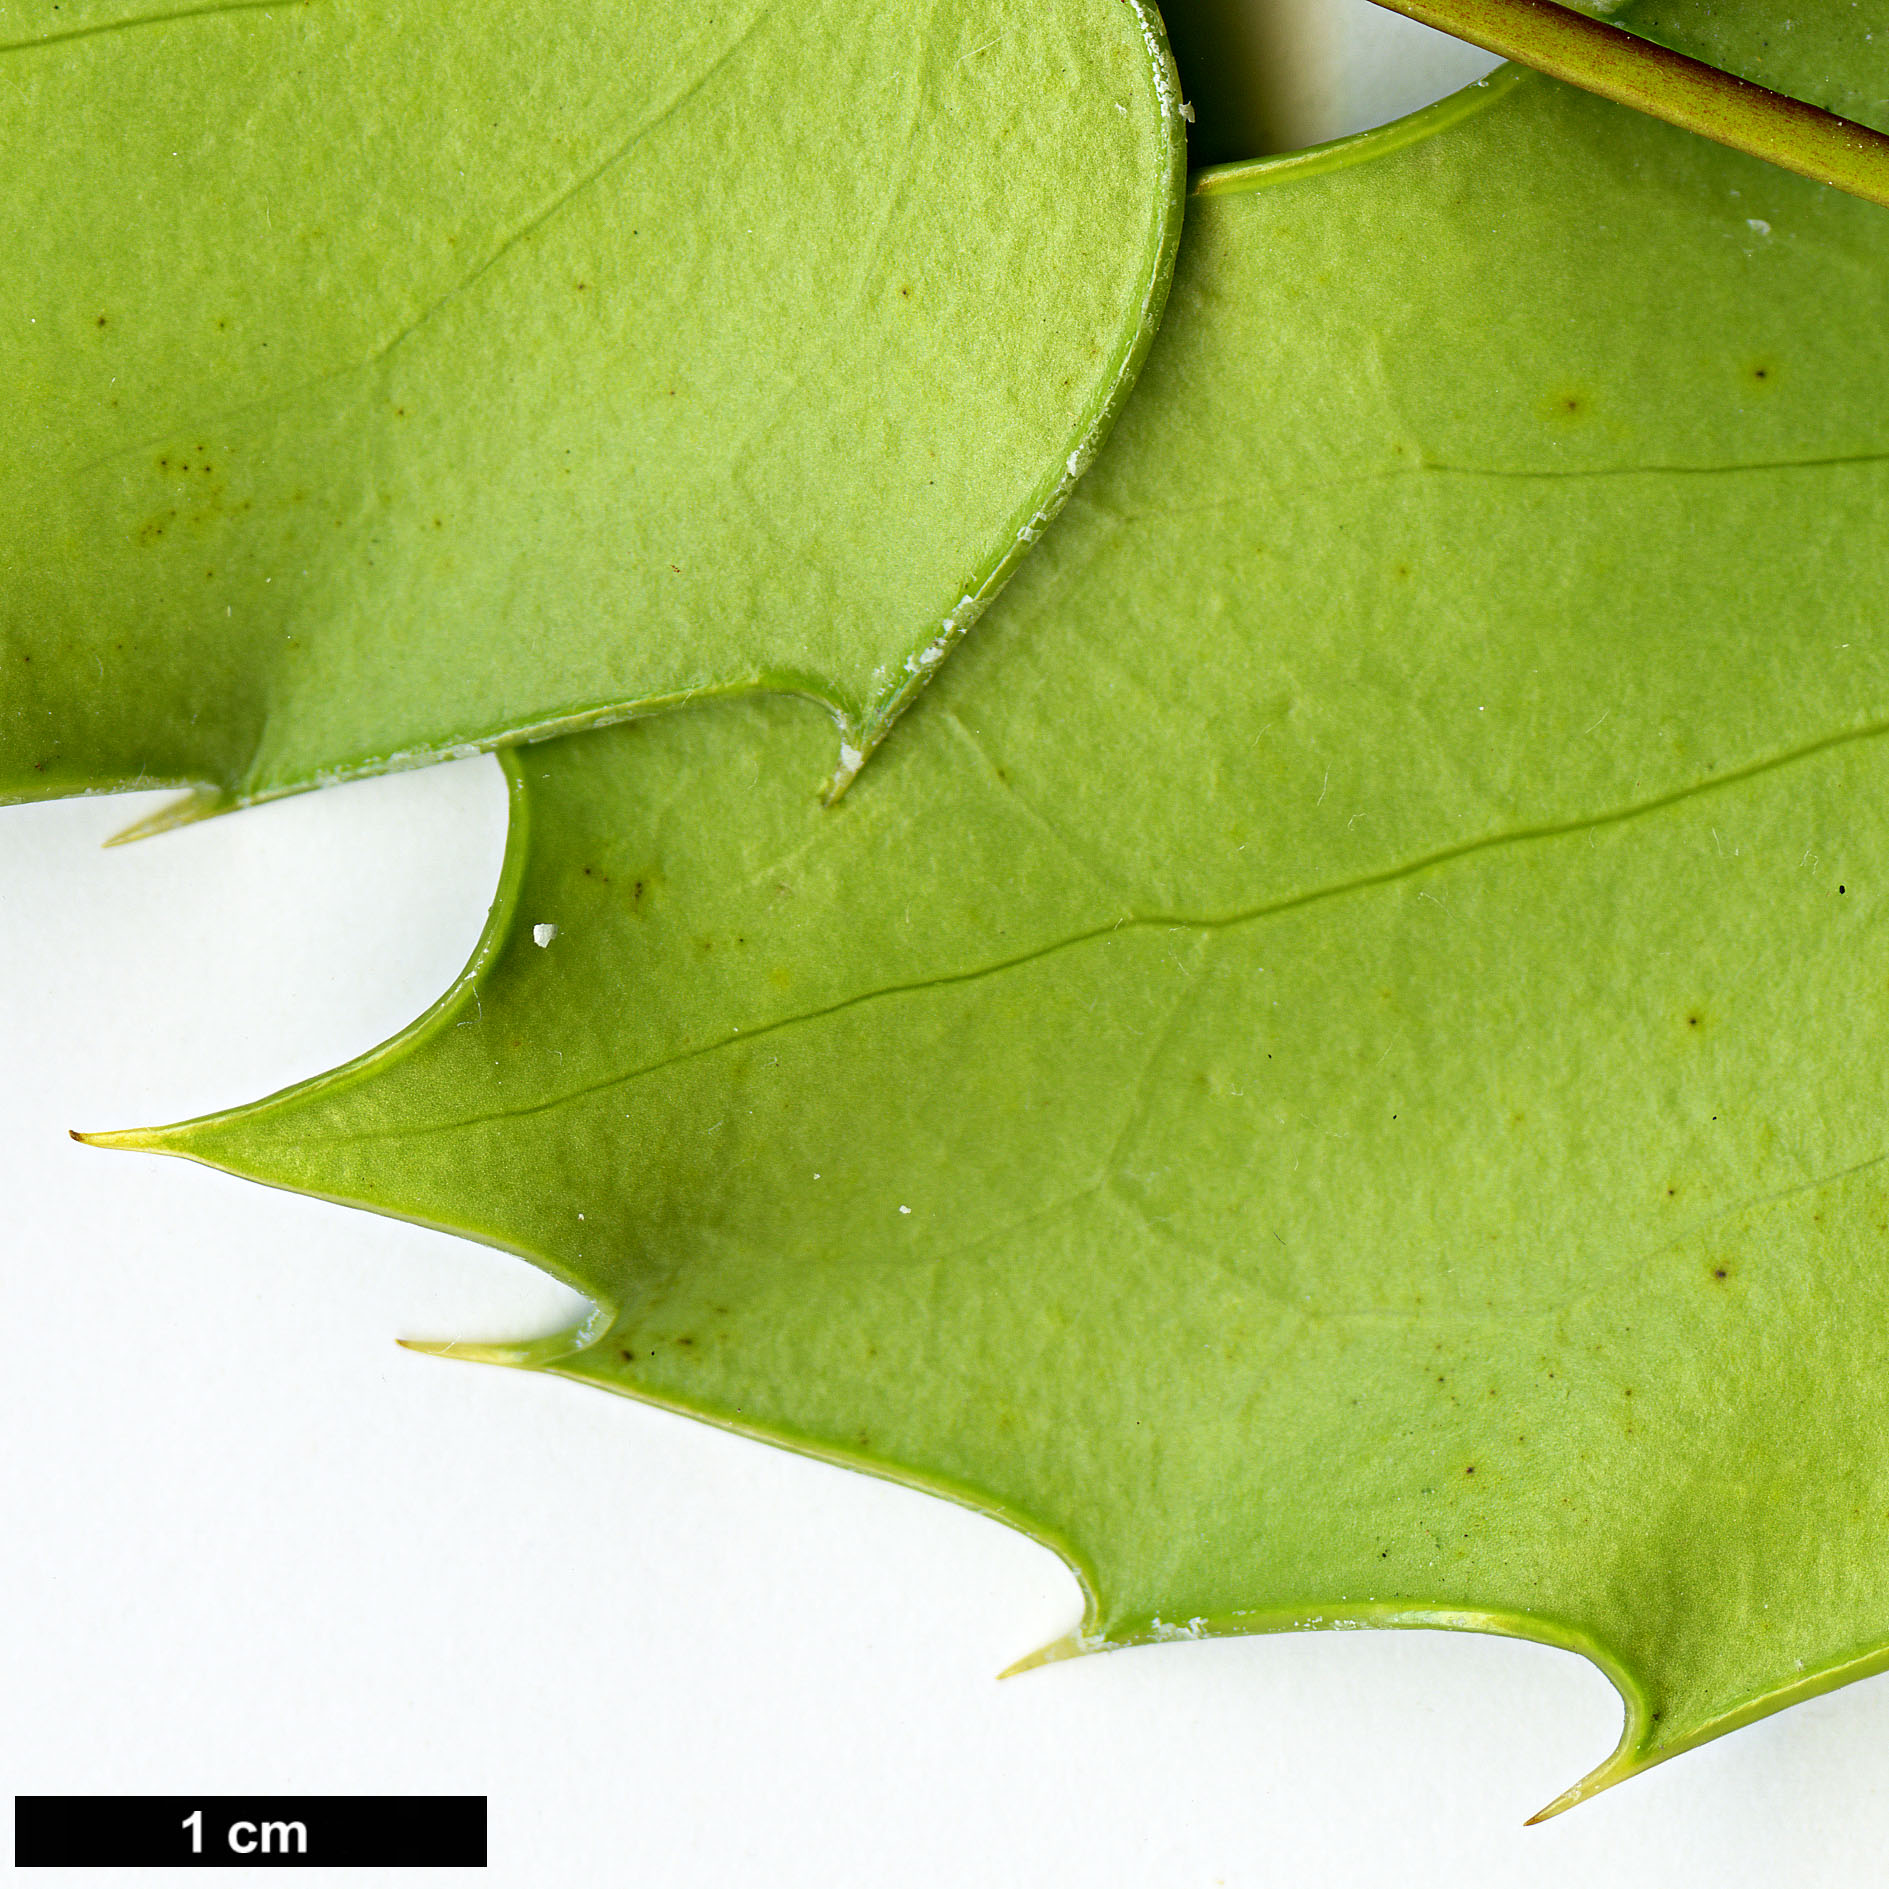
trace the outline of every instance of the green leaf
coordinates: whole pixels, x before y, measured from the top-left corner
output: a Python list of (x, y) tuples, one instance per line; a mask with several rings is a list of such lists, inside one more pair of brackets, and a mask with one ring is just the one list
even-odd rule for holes
[(0, 244), (9, 258), (0, 307), (0, 799), (174, 783), (196, 787), (195, 813), (703, 696), (776, 689), (812, 697), (839, 723), (843, 780), (995, 592), (1100, 443), (1158, 321), (1179, 227), (1183, 134), (1165, 41), (1145, 0), (1044, 0), (1022, 17), (998, 0), (937, 0), (922, 9), (863, 0), (635, 0), (477, 9), (305, 0), (195, 7), (0, 4)]
[(791, 702), (728, 703), (515, 753), (513, 848), (487, 935), (460, 985), (405, 1035), (344, 1070), (250, 1108), (165, 1131), (106, 1137), (471, 1235), (527, 1256), (597, 1300), (581, 1331), (463, 1354), (558, 1372), (969, 1502), (1053, 1546), (1088, 1594), (1081, 1631), (1044, 1655), (1207, 1634), (1341, 1626), (1450, 1626), (1524, 1635), (1587, 1653), (1626, 1700), (1620, 1749), (1562, 1804), (1770, 1710), (1889, 1663), (1889, 1166), (1889, 564), (1889, 341), (1879, 317), (1889, 229), (1884, 212), (1512, 70), (1423, 118), (1312, 156), (1203, 179), (1163, 333), (1110, 448), (1020, 578), (844, 804), (822, 808), (806, 788), (825, 730)]

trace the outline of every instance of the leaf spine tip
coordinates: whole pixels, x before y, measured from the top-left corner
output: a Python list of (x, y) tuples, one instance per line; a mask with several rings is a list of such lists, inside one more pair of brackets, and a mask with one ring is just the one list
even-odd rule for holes
[(843, 737), (840, 745), (839, 764), (822, 797), (824, 804), (830, 807), (840, 800), (864, 764), (869, 750), (855, 745)]
[(517, 1345), (495, 1345), (456, 1341), (431, 1341), (402, 1338), (395, 1340), (400, 1347), (423, 1355), (499, 1365), (515, 1366), (522, 1362), (521, 1355), (528, 1347)]
[(595, 1305), (582, 1324), (537, 1339), (496, 1343), (453, 1340), (436, 1341), (401, 1338), (395, 1341), (403, 1348), (430, 1356), (523, 1369), (538, 1369), (564, 1362), (593, 1343), (599, 1330), (607, 1328), (611, 1317), (605, 1309)]
[(1039, 1667), (1103, 1649), (1107, 1643), (1103, 1640), (1091, 1638), (1078, 1630), (1053, 1641), (1012, 1663), (996, 1676), (1000, 1682)]
[(106, 839), (102, 844), (108, 848), (129, 844), (213, 817), (235, 805), (220, 788), (200, 787), (192, 789)]
[(169, 1152), (164, 1131), (144, 1128), (110, 1131), (91, 1131), (67, 1130), (71, 1139), (89, 1147), (116, 1150)]

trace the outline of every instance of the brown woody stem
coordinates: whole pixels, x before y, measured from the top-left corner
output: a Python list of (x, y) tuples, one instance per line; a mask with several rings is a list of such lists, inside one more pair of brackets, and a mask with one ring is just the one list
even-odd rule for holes
[(1889, 207), (1889, 136), (1764, 88), (1549, 0), (1377, 0), (1377, 4), (1591, 92), (1869, 201)]

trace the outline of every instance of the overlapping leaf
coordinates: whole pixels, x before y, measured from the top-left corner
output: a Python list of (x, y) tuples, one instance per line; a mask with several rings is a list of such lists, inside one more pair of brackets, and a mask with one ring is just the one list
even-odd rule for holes
[(345, 0), (155, 7), (121, 0), (0, 5), (0, 386), (0, 798), (186, 783), (203, 810), (697, 696), (774, 688), (813, 697), (838, 720), (850, 769), (990, 598), (1100, 442), (1158, 320), (1179, 221), (1183, 129), (1158, 20), (1141, 0), (1043, 0), (1023, 15), (1002, 0), (860, 1), (376, 7)]
[(1555, 1640), (1600, 1660), (1628, 1704), (1622, 1747), (1583, 1790), (1883, 1662), (1889, 1641), (1889, 1166), (1889, 907), (1889, 343), (1879, 319), (1889, 216), (1544, 82), (1507, 75), (1430, 116), (1327, 155), (1205, 180), (1162, 337), (1115, 439), (1059, 526), (846, 803), (825, 809), (807, 791), (825, 727), (791, 702), (721, 704), (518, 753), (508, 873), (485, 941), (462, 983), (412, 1031), (352, 1067), (245, 1111), (118, 1139), (500, 1243), (584, 1288), (601, 1308), (581, 1332), (484, 1354), (577, 1377), (964, 1499), (1051, 1542), (1082, 1575), (1090, 1607), (1070, 1650), (1210, 1633), (1364, 1624), (1464, 1625)]

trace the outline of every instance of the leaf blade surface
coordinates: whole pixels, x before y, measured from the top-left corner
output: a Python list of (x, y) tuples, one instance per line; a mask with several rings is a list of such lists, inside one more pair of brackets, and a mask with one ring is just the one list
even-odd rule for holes
[(499, 1242), (583, 1286), (603, 1309), (581, 1334), (500, 1353), (954, 1496), (1025, 1527), (1069, 1558), (1090, 1597), (1079, 1646), (1303, 1626), (1456, 1624), (1532, 1634), (1596, 1657), (1627, 1699), (1624, 1741), (1591, 1788), (1882, 1662), (1888, 1633), (1889, 1421), (1882, 1385), (1886, 984), (1880, 946), (1889, 660), (1880, 542), (1889, 504), (1889, 415), (1868, 322), (1889, 237), (1882, 213), (1528, 78), (1418, 144), (1197, 203), (1162, 339), (1106, 456), (993, 616), (844, 805), (822, 810), (800, 788), (819, 728), (789, 704), (726, 705), (519, 754), (513, 879), (468, 980), (411, 1033), (344, 1072), (232, 1115), (128, 1140)]
[(181, 783), (216, 807), (703, 696), (771, 687), (822, 701), (863, 755), (1006, 577), (1104, 434), (1158, 320), (1178, 227), (1184, 145), (1165, 44), (1151, 10), (1110, 0), (1057, 0), (1021, 19), (987, 0), (898, 9), (870, 1), (509, 8), (502, 15), (294, 0), (268, 9), (6, 8), (3, 233), (15, 264), (0, 302), (0, 373), (11, 388), (0, 469), (0, 796)]

